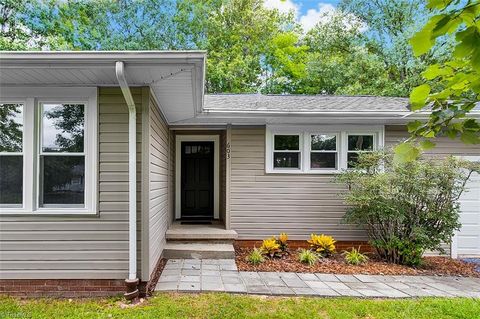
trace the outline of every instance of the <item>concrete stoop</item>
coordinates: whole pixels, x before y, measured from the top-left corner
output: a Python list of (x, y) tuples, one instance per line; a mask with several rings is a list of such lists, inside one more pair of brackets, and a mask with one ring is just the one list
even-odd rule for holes
[(163, 253), (165, 258), (172, 259), (233, 259), (235, 256), (233, 242), (239, 236), (235, 230), (226, 230), (223, 225), (219, 223), (215, 223), (211, 225), (186, 225), (176, 222), (170, 226), (166, 233), (166, 237), (167, 243)]
[(221, 243), (199, 242), (176, 242), (168, 241), (164, 249), (163, 253), (165, 258), (170, 259), (233, 259), (235, 256), (234, 246), (230, 243)]

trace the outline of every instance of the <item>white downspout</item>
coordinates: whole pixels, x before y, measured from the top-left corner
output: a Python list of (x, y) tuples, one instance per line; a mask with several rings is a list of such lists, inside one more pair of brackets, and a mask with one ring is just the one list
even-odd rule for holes
[(117, 61), (115, 69), (118, 82), (128, 107), (129, 117), (129, 164), (129, 274), (128, 281), (137, 281), (137, 266), (136, 223), (136, 141), (136, 107), (132, 95), (125, 77), (125, 72), (124, 63), (121, 61)]

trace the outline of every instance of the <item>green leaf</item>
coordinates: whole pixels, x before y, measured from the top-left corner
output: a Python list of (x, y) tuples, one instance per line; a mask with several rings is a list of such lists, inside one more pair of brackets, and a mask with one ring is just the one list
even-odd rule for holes
[(434, 138), (435, 136), (435, 132), (431, 130), (427, 131), (426, 133), (422, 134), (423, 137), (428, 138)]
[(412, 36), (409, 41), (412, 46), (413, 51), (415, 56), (419, 56), (428, 52), (435, 42), (435, 37), (433, 33), (434, 28), (436, 28), (437, 24), (440, 20), (444, 19), (446, 15), (442, 14), (441, 15), (437, 15), (430, 18), (426, 25), (419, 31)]
[(433, 148), (437, 145), (429, 140), (422, 140), (420, 143), (420, 147), (424, 150), (428, 150)]
[(453, 75), (453, 70), (449, 67), (441, 67), (437, 64), (435, 64), (428, 67), (427, 68), (422, 74), (425, 79), (430, 80), (431, 80), (439, 76), (449, 75)]
[(453, 1), (451, 0), (429, 0), (427, 4), (427, 8), (432, 9), (436, 9), (440, 10), (445, 8)]
[(463, 123), (463, 128), (464, 130), (473, 131), (480, 131), (480, 125), (475, 119), (471, 118), (470, 119), (466, 119)]
[(417, 147), (410, 143), (401, 143), (394, 148), (395, 155), (394, 156), (394, 160), (398, 162), (409, 162), (413, 161), (418, 158), (419, 154), (420, 156), (420, 151)]
[(458, 43), (455, 47), (454, 52), (454, 56), (458, 58), (463, 58), (467, 56), (477, 47), (480, 42), (480, 36), (476, 27), (472, 26), (456, 34), (456, 39)]
[(422, 127), (422, 122), (418, 120), (414, 120), (416, 121), (409, 122), (407, 125), (408, 132), (411, 133), (415, 132), (421, 125)]
[(454, 139), (457, 137), (458, 130), (451, 128), (449, 130), (448, 128), (445, 134), (448, 135), (446, 136), (453, 140)]
[(432, 29), (430, 28), (423, 28), (423, 29), (416, 33), (409, 41), (412, 46), (413, 51), (415, 55), (415, 56), (419, 56), (428, 52), (432, 46), (433, 46), (434, 42), (432, 38)]
[(424, 107), (427, 99), (429, 95), (431, 89), (430, 85), (426, 84), (424, 84), (414, 88), (411, 93), (410, 96), (411, 109), (414, 111), (419, 110)]
[(466, 131), (462, 133), (460, 137), (461, 141), (466, 144), (479, 144), (480, 142), (480, 137), (477, 133), (470, 131)]
[(477, 71), (478, 72), (480, 72), (480, 50), (479, 45), (480, 47), (480, 41), (479, 41), (477, 46), (474, 50), (472, 54), (471, 62), (473, 69)]

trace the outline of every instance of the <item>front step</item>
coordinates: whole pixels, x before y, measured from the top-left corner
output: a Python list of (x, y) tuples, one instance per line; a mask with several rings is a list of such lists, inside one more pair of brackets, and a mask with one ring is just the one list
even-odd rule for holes
[(231, 259), (235, 258), (235, 253), (234, 248), (232, 244), (222, 243), (198, 242), (174, 242), (168, 241), (163, 251), (164, 257), (168, 259)]
[(169, 228), (166, 233), (166, 241), (205, 241), (228, 242), (232, 242), (239, 236), (235, 230), (225, 230), (222, 226), (216, 225), (183, 225), (178, 223), (174, 223)]

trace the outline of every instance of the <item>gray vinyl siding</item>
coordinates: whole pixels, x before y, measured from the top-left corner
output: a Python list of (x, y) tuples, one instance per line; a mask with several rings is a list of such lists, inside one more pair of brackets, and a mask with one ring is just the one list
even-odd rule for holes
[[(476, 155), (480, 155), (480, 145), (465, 144), (461, 142), (457, 139), (453, 140), (446, 137), (440, 137), (433, 141), (437, 144), (436, 147), (426, 152), (427, 155), (437, 157), (444, 157), (450, 155), (461, 156)], [(408, 138), (408, 132), (404, 126), (396, 125), (390, 125), (385, 127), (385, 147), (388, 148), (393, 146), (399, 142)]]
[[(265, 127), (244, 128), (240, 127), (233, 127), (231, 137), (230, 217), (231, 221), (231, 228), (237, 231), (240, 239), (261, 239), (284, 231), (288, 233), (292, 239), (305, 239), (312, 233), (322, 233), (334, 236), (338, 240), (344, 240), (353, 241), (366, 239), (364, 231), (342, 223), (346, 207), (339, 195), (346, 190), (344, 186), (332, 182), (334, 175), (290, 174), (265, 174)], [(436, 148), (429, 153), (435, 156), (444, 156), (448, 154), (461, 155), (480, 155), (480, 146), (466, 145), (458, 141), (453, 141), (446, 138), (440, 138)], [(385, 126), (385, 146), (390, 147), (402, 139), (408, 137), (408, 133), (403, 126)]]
[(231, 228), (237, 231), (240, 239), (261, 239), (282, 232), (287, 232), (291, 239), (305, 239), (312, 233), (322, 233), (334, 236), (338, 240), (365, 240), (364, 231), (340, 223), (345, 211), (345, 206), (338, 195), (345, 190), (344, 186), (333, 183), (331, 175), (285, 174), (265, 174), (265, 127), (245, 128), (233, 127), (231, 135), (231, 170), (230, 193), (230, 212)]
[(171, 200), (169, 193), (170, 175), (170, 134), (168, 126), (163, 118), (155, 101), (151, 97), (149, 109), (149, 202), (148, 216), (149, 220), (148, 226), (149, 254), (149, 274), (151, 274), (161, 255), (166, 242), (165, 238), (165, 234), (171, 220), (170, 216)]
[[(120, 90), (116, 88), (100, 88), (98, 99), (99, 125), (98, 148), (99, 174), (98, 183), (99, 211), (97, 216), (19, 216), (0, 216), (0, 279), (122, 279), (128, 277), (128, 117), (127, 108)], [(142, 89), (133, 89), (132, 92), (138, 109), (137, 120), (138, 162), (137, 166), (138, 188), (137, 198), (140, 199), (141, 185), (141, 123)], [(138, 223), (138, 233), (142, 232)], [(140, 248), (140, 235), (138, 244)]]

